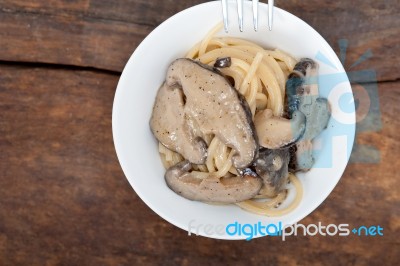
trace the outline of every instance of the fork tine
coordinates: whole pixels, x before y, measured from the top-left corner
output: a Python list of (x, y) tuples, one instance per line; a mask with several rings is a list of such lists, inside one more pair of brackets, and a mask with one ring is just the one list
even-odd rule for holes
[(228, 32), (228, 18), (227, 5), (227, 1), (229, 0), (222, 0), (222, 6), (223, 20), (225, 32)]
[(237, 5), (238, 15), (239, 25), (239, 29), (242, 33), (243, 29), (243, 0), (237, 0)]
[(254, 30), (257, 31), (258, 31), (258, 6), (259, 0), (252, 0), (253, 8), (253, 20)]
[(273, 19), (273, 12), (274, 4), (274, 0), (268, 0), (268, 22), (269, 30), (272, 31)]

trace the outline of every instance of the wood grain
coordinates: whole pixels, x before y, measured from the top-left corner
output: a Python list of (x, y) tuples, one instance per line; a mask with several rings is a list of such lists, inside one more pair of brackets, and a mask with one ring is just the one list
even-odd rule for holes
[(118, 76), (90, 71), (84, 71), (16, 66), (0, 66), (0, 265), (217, 265), (221, 264), (234, 265), (397, 265), (400, 260), (399, 249), (400, 217), (398, 189), (400, 182), (398, 171), (400, 144), (398, 135), (400, 90), (399, 83), (381, 83), (379, 89), (383, 126), (380, 132), (364, 133), (357, 138), (357, 142), (373, 144), (380, 149), (381, 161), (375, 164), (350, 164), (338, 185), (324, 203), (300, 223), (348, 223), (352, 226), (368, 225), (381, 225), (384, 229), (384, 237), (351, 236), (347, 237), (290, 237), (284, 242), (274, 237), (266, 237), (248, 242), (238, 241), (221, 241), (192, 236), (164, 221), (147, 207), (130, 187), (121, 170), (114, 151), (111, 132), (111, 107)]
[[(152, 29), (173, 14), (190, 6), (204, 2), (199, 0), (174, 1), (170, 0), (162, 1), (133, 0), (127, 1), (84, 0), (70, 1), (45, 1), (1, 0), (0, 5), (0, 60), (8, 61), (39, 62), (91, 67), (116, 71), (121, 71), (130, 55), (137, 46)], [(278, 6), (298, 16), (307, 22), (325, 37), (335, 50), (339, 51), (337, 43), (339, 39), (347, 39), (349, 44), (345, 66), (347, 70), (376, 69), (379, 82), (400, 79), (400, 65), (397, 58), (400, 53), (400, 21), (398, 17), (400, 6), (396, 0), (374, 1), (322, 1), (312, 0), (308, 1), (288, 0), (276, 2)], [(371, 50), (373, 57), (355, 66), (351, 67), (367, 50)], [(363, 82), (376, 81), (367, 79)]]

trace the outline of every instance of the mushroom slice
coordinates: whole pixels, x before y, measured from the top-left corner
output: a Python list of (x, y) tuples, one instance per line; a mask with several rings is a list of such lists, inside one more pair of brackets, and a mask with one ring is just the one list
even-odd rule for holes
[(295, 162), (296, 168), (294, 169), (299, 170), (306, 171), (310, 169), (314, 163), (314, 159), (312, 155), (312, 140), (321, 133), (324, 128), (326, 128), (330, 115), (329, 109), (329, 105), (326, 99), (322, 98), (318, 98), (313, 105), (311, 113), (319, 114), (317, 115), (310, 115), (308, 122), (306, 126), (306, 130), (302, 139), (296, 143), (297, 150), (296, 155), (296, 160)]
[(259, 191), (262, 185), (262, 181), (259, 177), (255, 177), (250, 175), (218, 178), (213, 176), (210, 172), (210, 176), (204, 179), (197, 178), (194, 173), (190, 172), (192, 169), (191, 163), (187, 161), (183, 161), (168, 169), (165, 175), (165, 179), (168, 186), (176, 193), (188, 199), (198, 201), (222, 203), (233, 203), (243, 201), (254, 197)]
[(184, 107), (185, 114), (189, 120), (193, 122), (202, 134), (213, 134), (226, 145), (232, 148), (235, 152), (232, 161), (233, 165), (237, 168), (244, 168), (251, 164), (256, 156), (258, 149), (255, 131), (250, 109), (247, 103), (241, 95), (230, 85), (228, 80), (219, 73), (208, 66), (189, 59), (176, 59), (170, 66), (167, 73), (166, 84), (171, 87), (180, 87), (183, 91), (186, 97), (186, 103)]
[(318, 64), (311, 59), (307, 58), (303, 58), (296, 64), (293, 71), (289, 76), (286, 85), (287, 102), (288, 108), (289, 118), (294, 111), (299, 110), (305, 114), (307, 119), (311, 114), (311, 107), (319, 96), (318, 86), (317, 82), (318, 72)]
[(276, 149), (289, 146), (301, 138), (305, 130), (305, 123), (306, 123), (304, 114), (296, 110), (292, 115), (292, 119), (287, 119), (280, 117), (273, 116), (273, 112), (269, 109), (265, 109), (257, 114), (255, 117), (254, 122), (259, 141), (260, 146), (270, 149)]
[(311, 140), (318, 136), (322, 131), (326, 128), (330, 118), (330, 115), (329, 104), (326, 98), (317, 98), (313, 103), (310, 109), (310, 113), (305, 116), (309, 115), (308, 116), (308, 117), (306, 125), (306, 129), (304, 137), (304, 139)]
[(288, 147), (284, 149), (275, 149), (277, 150), (264, 149), (260, 151), (258, 157), (255, 162), (254, 165), (256, 172), (263, 180), (263, 186), (260, 193), (267, 196), (272, 197), (276, 196), (280, 192), (281, 192), (287, 182), (288, 176), (288, 165), (290, 157), (289, 151)]
[(304, 134), (296, 144), (297, 151), (294, 160), (295, 170), (300, 170), (304, 171), (308, 170), (312, 167), (314, 160), (312, 156), (312, 139), (319, 135), (323, 129), (327, 126), (330, 117), (329, 104), (326, 99), (319, 97), (318, 84), (317, 80), (318, 72), (318, 64), (310, 58), (303, 58), (297, 63), (286, 84), (287, 99), (288, 105), (288, 114), (290, 118), (299, 111), (305, 115), (306, 121)]
[(155, 136), (163, 145), (169, 149), (179, 153), (188, 160), (196, 164), (200, 164), (204, 163), (207, 155), (207, 146), (201, 138), (197, 136), (192, 122), (187, 117), (184, 112), (184, 96), (182, 90), (169, 87), (164, 83), (159, 90), (156, 99), (153, 109), (152, 116), (150, 120), (150, 126), (152, 131)]
[(295, 155), (292, 160), (294, 161), (292, 162), (294, 163), (290, 164), (295, 166), (294, 169), (296, 171), (309, 171), (314, 163), (314, 158), (312, 154), (313, 145), (311, 140), (302, 140), (297, 143), (296, 144), (296, 151)]
[(224, 57), (222, 58), (217, 58), (216, 62), (214, 63), (214, 67), (219, 68), (223, 68), (230, 67), (232, 62), (231, 61), (231, 57)]

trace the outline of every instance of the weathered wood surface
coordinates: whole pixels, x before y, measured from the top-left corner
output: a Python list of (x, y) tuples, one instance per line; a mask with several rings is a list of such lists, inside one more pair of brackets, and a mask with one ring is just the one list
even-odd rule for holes
[[(92, 67), (116, 71), (121, 71), (127, 60), (137, 45), (152, 29), (173, 14), (190, 6), (204, 2), (199, 0), (175, 1), (171, 0), (157, 1), (139, 0), (121, 1), (91, 0), (63, 1), (43, 1), (1, 0), (0, 5), (0, 60), (14, 61), (41, 62)], [(374, 68), (378, 73), (378, 80), (395, 80), (400, 78), (400, 65), (398, 61), (400, 53), (400, 38), (399, 34), (400, 22), (400, 5), (397, 0), (383, 1), (324, 1), (312, 0), (308, 1), (287, 0), (276, 1), (278, 6), (300, 17), (321, 33), (336, 50), (338, 39), (347, 39), (349, 43), (346, 67), (350, 67), (359, 57), (370, 49), (374, 56), (353, 69)]]
[(381, 162), (376, 164), (350, 164), (336, 189), (319, 208), (301, 222), (305, 224), (314, 223), (348, 223), (354, 226), (367, 225), (380, 225), (384, 227), (384, 237), (290, 237), (284, 242), (277, 238), (268, 237), (254, 240), (248, 243), (239, 241), (220, 241), (191, 236), (161, 219), (140, 200), (128, 184), (120, 168), (114, 150), (111, 132), (111, 110), (117, 76), (84, 71), (72, 71), (4, 66), (0, 68), (0, 222), (0, 264), (51, 265), (62, 263), (66, 265), (136, 265), (153, 262), (170, 264), (203, 265), (207, 262), (274, 264), (288, 262), (292, 264), (308, 265), (316, 263), (328, 264), (336, 262), (342, 265), (346, 263), (388, 265), (399, 259), (398, 251), (400, 226), (398, 188), (400, 184), (398, 170), (400, 166), (398, 158), (400, 147), (397, 130), (400, 126), (398, 117), (400, 93), (399, 83), (383, 83), (379, 88), (382, 111), (383, 131), (359, 135), (358, 142), (376, 145), (381, 153)]
[[(144, 204), (128, 184), (121, 170), (114, 151), (111, 132), (111, 111), (118, 73), (97, 71), (97, 69), (120, 71), (137, 44), (157, 25), (174, 13), (201, 1), (100, 1), (4, 1), (0, 0), (0, 265), (139, 265), (156, 264), (169, 265), (242, 264), (265, 265), (398, 265), (400, 258), (399, 251), (400, 221), (399, 170), (400, 141), (398, 136), (400, 105), (399, 63), (399, 1), (276, 1), (278, 5), (299, 16), (312, 25), (337, 48), (336, 41), (340, 38), (347, 38), (349, 42), (347, 66), (351, 65), (370, 47), (374, 56), (353, 69), (377, 69), (379, 81), (395, 81), (378, 83), (382, 128), (379, 132), (358, 133), (357, 142), (378, 147), (380, 154), (380, 163), (353, 163), (348, 166), (340, 182), (325, 202), (300, 223), (348, 223), (353, 226), (368, 225), (382, 225), (385, 233), (383, 237), (303, 237), (290, 237), (284, 242), (277, 238), (267, 237), (250, 241), (221, 241), (191, 236), (161, 219)], [(92, 71), (68, 68), (67, 65), (93, 67)], [(52, 65), (30, 64), (24, 66), (24, 62), (47, 63)], [(19, 63), (14, 65), (4, 61)]]

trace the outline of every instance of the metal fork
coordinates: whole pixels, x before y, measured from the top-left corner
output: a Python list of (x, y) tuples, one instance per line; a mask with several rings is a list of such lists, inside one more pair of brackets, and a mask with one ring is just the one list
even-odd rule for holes
[[(259, 0), (252, 0), (253, 18), (253, 23), (255, 32), (256, 31), (258, 30), (258, 6)], [(243, 0), (236, 0), (237, 2), (238, 19), (239, 23), (239, 29), (242, 33), (243, 29)], [(268, 26), (270, 31), (272, 31), (273, 17), (274, 0), (268, 0)], [(223, 15), (224, 27), (225, 31), (228, 32), (228, 17), (227, 4), (228, 0), (221, 0), (222, 2), (222, 11)]]

